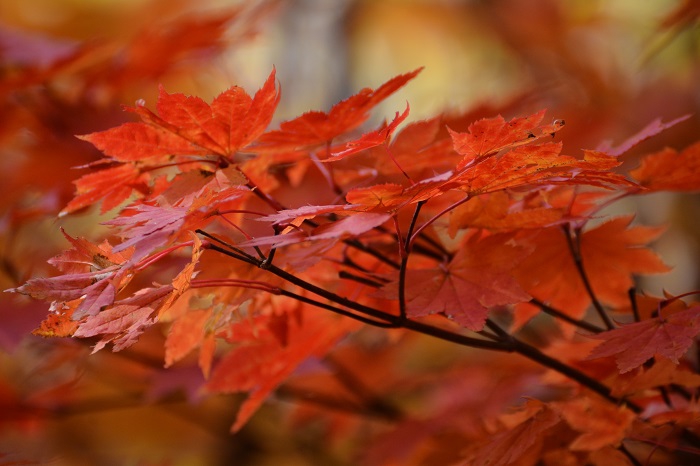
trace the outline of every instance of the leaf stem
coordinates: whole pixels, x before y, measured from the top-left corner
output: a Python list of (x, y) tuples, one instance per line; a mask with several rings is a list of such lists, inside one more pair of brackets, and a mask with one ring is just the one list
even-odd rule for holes
[(194, 242), (190, 240), (185, 242), (174, 245), (164, 250), (159, 251), (156, 253), (145, 258), (140, 261), (134, 266), (134, 270), (141, 271), (158, 261), (172, 252), (178, 249), (185, 247), (192, 246)]
[[(416, 230), (410, 238), (410, 243), (413, 243), (418, 236), (423, 230), (436, 221), (440, 217), (454, 209), (460, 205), (465, 203), (472, 198), (468, 193), (464, 198), (452, 204), (441, 211), (424, 223), (418, 228)], [(420, 202), (425, 202), (424, 200)]]

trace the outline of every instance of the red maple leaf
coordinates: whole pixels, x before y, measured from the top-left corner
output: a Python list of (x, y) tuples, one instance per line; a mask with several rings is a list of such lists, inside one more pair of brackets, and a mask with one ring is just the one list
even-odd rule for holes
[[(471, 330), (478, 331), (482, 329), (490, 307), (515, 303), (529, 300), (530, 296), (521, 289), (512, 274), (513, 267), (529, 252), (525, 248), (509, 244), (513, 236), (504, 234), (481, 237), (477, 234), (473, 234), (463, 244), (448, 265), (427, 269), (409, 269), (406, 275), (406, 290), (407, 314), (410, 318), (439, 313), (446, 315), (461, 325)], [(397, 299), (398, 282), (394, 281), (383, 288), (382, 297)]]
[(382, 147), (372, 149), (369, 156), (374, 167), (382, 174), (393, 175), (399, 173), (399, 169), (413, 177), (416, 181), (420, 180), (419, 175), (424, 174), (428, 176), (448, 170), (454, 167), (459, 156), (452, 150), (453, 145), (451, 139), (442, 135), (441, 130), (442, 124), (442, 118), (436, 117), (428, 120), (413, 122), (409, 123), (394, 137), (389, 145), (388, 150), (392, 157), (388, 156), (387, 151)]
[(130, 260), (134, 249), (128, 249), (122, 253), (118, 253), (106, 241), (99, 246), (93, 244), (82, 238), (73, 238), (64, 232), (65, 237), (72, 243), (73, 247), (48, 261), (65, 274), (53, 277), (32, 279), (21, 286), (7, 291), (25, 294), (41, 300), (53, 301), (52, 306), (58, 309), (63, 307), (63, 303), (75, 301), (71, 306), (70, 318), (77, 320), (87, 315), (95, 315), (103, 308), (113, 303), (118, 291), (126, 286), (131, 279), (134, 262)]
[(167, 336), (165, 344), (165, 367), (169, 367), (184, 357), (193, 350), (202, 344), (206, 336), (206, 326), (207, 322), (212, 315), (212, 310), (210, 309), (194, 309), (190, 310), (176, 320), (172, 325)]
[(428, 200), (446, 192), (442, 188), (447, 180), (452, 176), (452, 172), (446, 172), (408, 186), (394, 183), (388, 183), (350, 190), (346, 196), (347, 202), (363, 206), (365, 210), (371, 210), (377, 212), (389, 212), (393, 213), (397, 211), (402, 207), (406, 205)]
[(700, 306), (694, 306), (685, 310), (668, 315), (662, 309), (657, 317), (643, 321), (625, 325), (619, 328), (590, 336), (604, 341), (594, 349), (587, 358), (591, 359), (614, 356), (620, 373), (628, 372), (640, 366), (653, 357), (661, 356), (671, 360), (677, 364), (679, 360), (687, 351), (700, 331)]
[(146, 328), (154, 324), (157, 320), (157, 312), (172, 291), (172, 286), (161, 286), (150, 288), (144, 288), (136, 292), (134, 296), (115, 302), (113, 306), (95, 315), (88, 317), (85, 321), (80, 323), (73, 336), (78, 337), (89, 337), (101, 335), (102, 337), (92, 350), (96, 352), (105, 347), (106, 343), (113, 343), (115, 352), (134, 344)]
[(546, 227), (566, 222), (572, 219), (566, 212), (565, 208), (549, 207), (531, 207), (523, 200), (514, 199), (505, 191), (498, 191), (493, 193), (475, 197), (451, 211), (448, 231), (451, 237), (455, 237), (459, 230), (469, 228), (483, 228), (493, 231), (513, 231), (523, 229), (532, 229)]
[(294, 119), (282, 123), (279, 130), (270, 131), (260, 137), (255, 148), (262, 151), (273, 151), (292, 150), (302, 148), (309, 148), (329, 143), (339, 136), (358, 127), (368, 119), (370, 110), (415, 77), (423, 68), (394, 77), (375, 90), (367, 88), (333, 106), (328, 113), (317, 111), (308, 112)]
[(173, 205), (168, 205), (164, 197), (148, 203), (144, 202), (129, 207), (122, 211), (120, 216), (104, 224), (121, 228), (120, 235), (126, 240), (113, 249), (118, 252), (133, 247), (133, 259), (138, 261), (158, 248), (169, 244), (179, 239), (184, 241), (188, 232), (204, 227), (215, 218), (215, 214), (221, 209), (234, 206), (249, 189), (242, 186), (231, 185), (230, 181), (220, 169), (214, 176), (208, 176), (209, 182), (197, 191), (184, 195)]
[(329, 162), (341, 160), (349, 156), (368, 149), (388, 143), (391, 136), (398, 126), (407, 118), (409, 111), (408, 104), (406, 110), (400, 115), (397, 111), (394, 120), (388, 124), (384, 123), (376, 130), (364, 134), (359, 138), (355, 140), (346, 142), (338, 146), (331, 148), (329, 157), (322, 161)]
[(99, 245), (94, 244), (84, 238), (74, 238), (69, 235), (61, 227), (61, 231), (66, 239), (70, 242), (73, 247), (61, 253), (48, 261), (52, 265), (65, 274), (70, 274), (94, 271), (107, 269), (107, 268), (124, 264), (133, 254), (133, 250), (128, 249), (123, 252), (114, 251), (113, 247), (105, 240)]
[[(635, 184), (610, 170), (621, 163), (615, 158), (597, 151), (585, 151), (583, 160), (560, 154), (561, 143), (546, 143), (513, 148), (498, 156), (493, 151), (489, 156), (473, 160), (459, 169), (442, 173), (406, 186), (394, 183), (389, 183), (354, 189), (348, 192), (346, 199), (349, 203), (363, 205), (377, 212), (394, 212), (404, 205), (430, 199), (455, 190), (463, 191), (471, 197), (511, 189), (531, 189), (540, 185), (587, 185), (606, 188), (614, 186), (633, 186)], [(526, 140), (521, 143), (526, 145), (531, 140)]]
[(200, 98), (168, 93), (161, 87), (157, 105), (158, 115), (142, 106), (124, 108), (141, 116), (142, 122), (125, 124), (103, 131), (78, 137), (91, 143), (109, 157), (96, 164), (108, 166), (103, 170), (85, 175), (75, 182), (77, 189), (76, 196), (60, 214), (64, 215), (106, 198), (101, 208), (103, 212), (117, 206), (135, 192), (141, 196), (147, 195), (151, 191), (153, 179), (164, 176), (157, 171), (164, 167), (177, 166), (180, 171), (200, 169), (213, 171), (217, 167), (237, 162), (236, 153), (252, 142), (266, 129), (276, 108), (280, 95), (275, 86), (275, 69), (262, 87), (252, 98), (239, 86), (233, 86), (216, 97), (210, 106)]
[(578, 432), (579, 436), (571, 442), (568, 448), (575, 451), (597, 451), (607, 446), (618, 447), (626, 435), (636, 417), (634, 413), (623, 406), (615, 406), (597, 398), (579, 397), (572, 400), (550, 403), (550, 407), (561, 416), (571, 428)]
[(265, 130), (271, 119), (279, 99), (279, 94), (275, 88), (275, 70), (273, 69), (263, 87), (252, 98), (239, 86), (233, 86), (216, 97), (210, 105), (199, 98), (176, 93), (171, 95), (161, 87), (157, 105), (158, 115), (142, 106), (124, 108), (139, 115), (143, 121), (139, 123), (128, 123), (103, 131), (79, 137), (90, 142), (112, 159), (123, 162), (136, 161), (151, 161), (155, 158), (158, 164), (175, 160), (190, 161), (192, 155), (218, 154), (232, 162), (236, 151), (251, 142)]

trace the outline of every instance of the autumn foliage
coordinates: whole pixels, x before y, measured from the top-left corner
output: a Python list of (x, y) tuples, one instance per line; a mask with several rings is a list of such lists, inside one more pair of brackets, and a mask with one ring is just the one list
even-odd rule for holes
[[(235, 439), (270, 398), (293, 400), (284, 420), (294, 426), (322, 426), (316, 433), (357, 464), (554, 465), (688, 464), (700, 455), (697, 342), (700, 331), (700, 290), (654, 296), (638, 286), (638, 276), (667, 273), (671, 266), (651, 246), (665, 228), (639, 223), (632, 214), (609, 215), (610, 207), (657, 192), (693, 192), (700, 189), (700, 141), (627, 158), (633, 148), (671, 128), (690, 124), (687, 114), (653, 122), (614, 146), (609, 143), (578, 151), (565, 145), (568, 131), (581, 132), (551, 110), (508, 111), (509, 117), (442, 114), (426, 120), (409, 120), (413, 108), (410, 102), (381, 122), (370, 119), (391, 95), (421, 79), (423, 68), (402, 73), (372, 88), (364, 88), (325, 111), (311, 111), (279, 123), (276, 113), (283, 90), (273, 68), (255, 91), (233, 85), (210, 100), (158, 86), (157, 101), (122, 107), (128, 121), (78, 134), (80, 148), (95, 147), (101, 156), (80, 162), (72, 196), (60, 206), (59, 218), (103, 214), (103, 237), (87, 237), (59, 227), (67, 248), (47, 261), (54, 270), (8, 286), (6, 291), (46, 302), (49, 310), (33, 335), (76, 340), (93, 353), (133, 351), (144, 337), (161, 335), (161, 372), (189, 370), (185, 387), (202, 398), (243, 393), (229, 426)], [(428, 361), (434, 344), (448, 346), (452, 355), (441, 361)], [(421, 367), (410, 367), (402, 357), (423, 353)], [(59, 61), (42, 79), (53, 79), (63, 71)], [(69, 60), (78, 60), (90, 51), (78, 50)], [(84, 73), (86, 81), (96, 79), (94, 70)]]

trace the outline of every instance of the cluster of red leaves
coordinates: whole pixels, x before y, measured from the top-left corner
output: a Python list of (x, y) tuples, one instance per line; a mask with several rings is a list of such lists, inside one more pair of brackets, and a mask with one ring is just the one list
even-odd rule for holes
[[(635, 312), (636, 322), (618, 326), (607, 314), (629, 316), (629, 294), (635, 275), (665, 272), (668, 267), (646, 246), (661, 233), (657, 228), (630, 225), (632, 217), (614, 218), (594, 226), (588, 224), (606, 204), (622, 197), (661, 190), (695, 191), (700, 185), (700, 158), (697, 144), (679, 153), (668, 149), (645, 157), (638, 169), (623, 174), (619, 158), (628, 148), (678, 122), (653, 124), (614, 149), (587, 150), (580, 156), (562, 154), (562, 144), (553, 140), (565, 124), (560, 119), (543, 125), (544, 111), (506, 121), (502, 116), (475, 121), (466, 131), (454, 131), (439, 118), (410, 124), (394, 135), (410, 109), (362, 135), (355, 134), (374, 107), (419, 74), (420, 69), (394, 78), (374, 90), (366, 89), (334, 106), (328, 113), (312, 111), (269, 130), (279, 97), (274, 70), (254, 96), (234, 85), (210, 102), (161, 89), (155, 113), (143, 105), (125, 108), (142, 120), (80, 137), (99, 148), (106, 157), (88, 166), (94, 170), (76, 181), (77, 192), (62, 216), (101, 202), (103, 212), (115, 209), (115, 218), (107, 223), (123, 241), (115, 246), (65, 235), (73, 247), (50, 261), (62, 275), (33, 279), (13, 291), (51, 302), (51, 313), (36, 334), (96, 339), (94, 352), (110, 344), (115, 352), (132, 345), (145, 330), (159, 322), (171, 322), (166, 342), (166, 365), (173, 365), (197, 349), (208, 392), (250, 392), (232, 429), (239, 430), (266, 398), (311, 358), (322, 358), (359, 329), (358, 323), (415, 331), (463, 345), (517, 353), (580, 384), (575, 387), (551, 373), (530, 373), (566, 394), (545, 393), (549, 402), (529, 401), (514, 415), (491, 415), (485, 425), (459, 424), (454, 416), (433, 421), (471, 446), (450, 446), (454, 462), (466, 464), (534, 464), (543, 457), (549, 464), (629, 462), (624, 440), (656, 442), (661, 430), (673, 426), (664, 446), (671, 448), (694, 433), (698, 423), (687, 416), (695, 404), (685, 380), (690, 362), (684, 357), (700, 330), (700, 307), (672, 308), (677, 299), (658, 300), (656, 313)], [(134, 287), (135, 277), (185, 246), (193, 250), (167, 284)], [(540, 349), (514, 336), (534, 315), (546, 312), (556, 317), (560, 328), (546, 339), (562, 341)], [(646, 379), (668, 360), (676, 363), (653, 383)], [(287, 206), (283, 187), (290, 184), (302, 192)], [(604, 327), (583, 318), (590, 307), (598, 311)], [(672, 384), (677, 399), (660, 402)], [(575, 325), (592, 336), (580, 340)], [(400, 376), (387, 368), (387, 378)], [(602, 340), (592, 351), (591, 341)]]

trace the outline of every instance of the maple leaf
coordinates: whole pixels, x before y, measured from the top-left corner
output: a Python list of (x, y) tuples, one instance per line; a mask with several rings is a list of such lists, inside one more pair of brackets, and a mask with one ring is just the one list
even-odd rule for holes
[(674, 149), (667, 148), (655, 153), (647, 155), (643, 158), (639, 167), (631, 171), (630, 175), (642, 186), (652, 191), (700, 191), (700, 141), (684, 149), (680, 154)]
[(619, 328), (591, 336), (591, 338), (603, 340), (601, 344), (593, 349), (588, 359), (614, 356), (620, 373), (628, 372), (640, 366), (653, 357), (662, 356), (678, 364), (679, 359), (685, 354), (694, 341), (695, 336), (700, 332), (700, 306), (694, 306), (685, 310), (668, 315), (664, 315), (663, 308), (658, 316), (644, 321), (624, 325)]
[(350, 210), (358, 206), (345, 204), (347, 205), (304, 206), (294, 209), (287, 209), (279, 211), (277, 213), (256, 219), (259, 221), (271, 222), (276, 225), (285, 224), (292, 224), (298, 226), (302, 224), (304, 220), (311, 219), (317, 216), (322, 215)]
[(95, 315), (89, 316), (80, 324), (72, 336), (79, 337), (103, 336), (93, 349), (93, 353), (103, 348), (109, 343), (113, 343), (113, 351), (117, 352), (135, 343), (144, 330), (156, 322), (158, 309), (172, 291), (171, 285), (140, 289), (131, 297), (115, 302), (113, 306)]
[(209, 391), (215, 393), (224, 393), (250, 391), (249, 396), (241, 406), (231, 430), (236, 433), (257, 410), (272, 391), (290, 375), (306, 359), (313, 356), (321, 357), (344, 335), (357, 325), (345, 319), (340, 320), (335, 316), (314, 312), (304, 314), (302, 323), (297, 323), (289, 334), (288, 345), (281, 345), (278, 339), (270, 336), (264, 339), (262, 335), (245, 343), (241, 343), (230, 351), (215, 368), (207, 385)]
[(194, 349), (200, 345), (205, 335), (205, 328), (207, 321), (211, 316), (211, 309), (194, 309), (187, 312), (173, 323), (168, 333), (165, 344), (165, 368), (169, 367), (184, 357)]
[[(445, 314), (461, 325), (471, 330), (478, 331), (482, 329), (490, 307), (515, 303), (529, 300), (530, 296), (521, 289), (511, 272), (517, 263), (528, 253), (528, 249), (511, 244), (512, 236), (504, 234), (481, 237), (477, 234), (472, 234), (463, 244), (447, 266), (430, 269), (409, 269), (406, 275), (406, 288), (407, 316), (416, 317), (439, 313)], [(399, 283), (393, 282), (383, 288), (382, 296), (395, 299)]]
[(448, 171), (406, 186), (394, 183), (389, 183), (350, 190), (346, 196), (348, 203), (364, 205), (375, 212), (394, 212), (405, 205), (431, 199), (454, 190), (464, 191), (470, 197), (511, 189), (533, 188), (539, 185), (588, 185), (606, 188), (617, 185), (632, 186), (635, 184), (610, 170), (621, 163), (616, 159), (600, 152), (584, 151), (584, 159), (580, 160), (569, 156), (560, 155), (561, 143), (547, 143), (543, 144), (515, 148), (499, 156), (493, 156), (479, 160), (456, 171)]
[(53, 303), (50, 309), (51, 313), (41, 322), (39, 327), (33, 330), (32, 334), (44, 337), (68, 337), (73, 335), (79, 324), (77, 321), (72, 318), (73, 312), (75, 308), (80, 302), (80, 300), (73, 300), (75, 301), (64, 303)]
[(197, 237), (193, 235), (192, 259), (173, 280), (171, 284), (140, 289), (131, 297), (117, 301), (110, 307), (94, 315), (89, 315), (85, 320), (81, 321), (73, 336), (80, 337), (103, 336), (93, 349), (93, 353), (99, 351), (109, 343), (113, 343), (113, 351), (117, 352), (135, 343), (140, 335), (150, 326), (157, 322), (160, 315), (172, 305), (189, 287), (191, 279), (194, 273), (194, 269), (202, 253), (201, 242)]
[(612, 392), (613, 396), (620, 396), (633, 395), (653, 388), (667, 386), (672, 384), (685, 387), (700, 387), (700, 375), (696, 373), (689, 368), (678, 365), (666, 358), (660, 358), (655, 360), (651, 367), (642, 367), (635, 373), (629, 372), (630, 377), (621, 377), (615, 382)]
[(254, 149), (264, 151), (271, 151), (292, 150), (307, 147), (312, 147), (328, 143), (337, 137), (358, 127), (368, 119), (370, 110), (415, 77), (423, 68), (394, 77), (375, 90), (367, 88), (333, 106), (328, 113), (317, 111), (308, 112), (295, 119), (281, 123), (280, 129), (263, 134), (258, 140)]
[(81, 300), (71, 314), (73, 319), (77, 320), (87, 315), (95, 315), (103, 308), (113, 303), (118, 291), (127, 285), (133, 276), (131, 270), (134, 264), (131, 260), (132, 249), (119, 254), (106, 242), (99, 246), (92, 244), (81, 238), (72, 238), (64, 232), (64, 236), (73, 244), (73, 248), (48, 261), (65, 273), (54, 277), (32, 279), (21, 286), (5, 291), (26, 294), (37, 299), (54, 301), (53, 306), (70, 301)]
[(374, 157), (376, 169), (385, 174), (396, 174), (398, 164), (404, 172), (411, 174), (418, 174), (424, 170), (431, 174), (441, 171), (440, 168), (450, 169), (455, 166), (457, 154), (452, 150), (453, 144), (450, 138), (442, 136), (442, 117), (436, 117), (431, 119), (409, 123), (393, 138), (389, 146), (389, 152), (394, 156), (393, 160), (385, 154), (378, 154)]
[(383, 124), (379, 129), (364, 134), (358, 139), (344, 143), (338, 146), (334, 146), (330, 151), (330, 156), (322, 161), (329, 162), (341, 160), (349, 156), (368, 149), (381, 145), (386, 144), (394, 131), (407, 117), (409, 112), (408, 104), (406, 110), (400, 115), (397, 111), (395, 117), (390, 124)]
[(494, 231), (508, 231), (548, 227), (571, 220), (563, 208), (541, 207), (529, 208), (524, 202), (515, 200), (505, 191), (497, 191), (492, 193), (473, 198), (451, 211), (448, 233), (454, 238), (458, 231), (467, 227), (488, 229)]
[(621, 163), (614, 158), (594, 151), (585, 151), (583, 161), (569, 156), (560, 155), (561, 143), (546, 143), (542, 144), (515, 148), (498, 157), (490, 157), (477, 162), (457, 172), (444, 183), (442, 190), (458, 189), (467, 192), (472, 196), (507, 189), (532, 186), (540, 184), (582, 184), (603, 187), (614, 185), (634, 185), (622, 176), (609, 171)]
[[(633, 284), (632, 274), (662, 273), (669, 270), (655, 253), (644, 246), (662, 233), (661, 228), (639, 226), (629, 227), (633, 217), (625, 216), (613, 219), (583, 232), (580, 237), (580, 250), (583, 265), (594, 293), (601, 302), (617, 307), (624, 307), (628, 301), (627, 291)], [(527, 239), (536, 251), (521, 262), (515, 273), (524, 289), (534, 297), (561, 310), (571, 317), (580, 319), (591, 301), (574, 262), (564, 232), (559, 227), (549, 227), (535, 233)]]
[(455, 149), (463, 158), (456, 168), (459, 170), (478, 160), (495, 154), (502, 150), (516, 147), (524, 144), (528, 144), (544, 136), (549, 135), (562, 128), (564, 124), (562, 120), (557, 120), (554, 124), (538, 128), (545, 114), (545, 109), (527, 117), (515, 118), (508, 123), (500, 116), (489, 119), (483, 119), (475, 122), (470, 125), (467, 132), (461, 133), (449, 130)]
[(580, 434), (567, 448), (576, 451), (595, 451), (607, 446), (618, 447), (637, 416), (624, 406), (615, 406), (606, 403), (601, 400), (596, 400), (586, 397), (581, 397), (568, 401), (551, 403), (550, 407), (560, 414), (569, 426)]
[(252, 98), (238, 86), (233, 86), (216, 97), (210, 106), (198, 97), (189, 97), (179, 93), (169, 94), (161, 87), (157, 105), (158, 115), (142, 106), (124, 108), (139, 115), (144, 122), (138, 123), (126, 123), (117, 127), (78, 137), (91, 143), (113, 159), (124, 162), (137, 161), (147, 161), (154, 158), (161, 163), (182, 157), (186, 162), (193, 155), (220, 154), (232, 162), (236, 150), (249, 143), (264, 131), (271, 119), (279, 99), (279, 94), (275, 88), (275, 70), (273, 69), (264, 85)]
[[(229, 206), (239, 200), (249, 190), (241, 186), (231, 186), (229, 181), (221, 171), (217, 171), (216, 175), (202, 188), (179, 199), (175, 205), (168, 205), (164, 198), (148, 203), (143, 202), (126, 208), (120, 216), (105, 223), (107, 225), (121, 228), (120, 235), (126, 240), (113, 249), (117, 251), (133, 248), (132, 260), (140, 260), (156, 249), (184, 237), (185, 233), (205, 226), (215, 218), (214, 214), (225, 206)], [(156, 204), (160, 200), (164, 205)]]
[(463, 466), (474, 465), (503, 466), (513, 464), (524, 458), (538, 458), (544, 437), (557, 425), (562, 421), (559, 414), (545, 404), (535, 400), (528, 400), (521, 413), (516, 413), (510, 417), (520, 418), (527, 417), (515, 425), (492, 436), (489, 443), (473, 452)]
[(447, 191), (444, 187), (446, 182), (453, 177), (453, 172), (447, 172), (422, 180), (407, 187), (393, 182), (350, 190), (346, 196), (347, 202), (363, 206), (367, 211), (396, 213), (403, 206), (431, 199), (440, 195)]
[(153, 172), (164, 166), (177, 165), (182, 172), (199, 168), (211, 170), (220, 164), (216, 158), (235, 164), (237, 152), (253, 141), (266, 129), (276, 108), (280, 95), (275, 86), (275, 69), (252, 98), (238, 86), (233, 86), (216, 97), (210, 105), (197, 97), (189, 97), (178, 93), (169, 95), (161, 86), (157, 107), (160, 116), (142, 106), (124, 108), (141, 116), (142, 122), (131, 122), (103, 131), (77, 136), (83, 140), (88, 141), (109, 157), (100, 161), (98, 165), (109, 165), (105, 169), (85, 175), (76, 181), (76, 196), (59, 215), (65, 215), (92, 204), (103, 198), (102, 212), (110, 210), (126, 200), (135, 192), (141, 196), (147, 195), (151, 190), (151, 184), (154, 178)]
[(49, 263), (65, 274), (72, 274), (106, 269), (113, 266), (118, 266), (124, 264), (131, 256), (134, 250), (127, 250), (122, 253), (114, 251), (112, 246), (105, 240), (99, 245), (94, 244), (84, 238), (73, 238), (61, 227), (61, 232), (73, 247), (48, 260)]
[(127, 199), (133, 192), (144, 193), (148, 192), (148, 186), (152, 176), (148, 173), (143, 173), (137, 166), (130, 164), (123, 164), (87, 174), (74, 181), (76, 188), (75, 196), (58, 215), (63, 216), (94, 204), (103, 198), (101, 212), (103, 213), (116, 207)]
[(350, 205), (361, 206), (369, 210), (388, 211), (394, 211), (411, 200), (411, 196), (405, 194), (406, 190), (404, 186), (394, 183), (387, 183), (383, 184), (353, 189), (346, 194), (346, 200)]
[[(5, 291), (26, 294), (37, 299), (52, 300), (51, 308), (56, 310), (57, 314), (44, 322), (39, 330), (42, 335), (48, 332), (54, 332), (56, 327), (73, 328), (71, 324), (65, 323), (66, 318), (78, 320), (87, 315), (94, 315), (113, 303), (118, 291), (126, 286), (132, 278), (132, 266), (131, 257), (133, 250), (129, 249), (121, 253), (116, 252), (106, 240), (100, 245), (93, 244), (83, 238), (73, 238), (62, 229), (63, 236), (72, 244), (72, 248), (47, 261), (65, 274), (54, 277), (32, 279), (18, 288), (10, 289)], [(59, 333), (64, 333), (68, 330), (59, 330)]]

